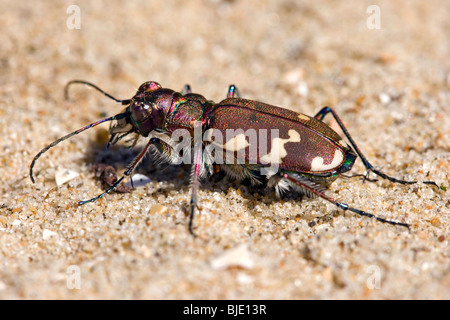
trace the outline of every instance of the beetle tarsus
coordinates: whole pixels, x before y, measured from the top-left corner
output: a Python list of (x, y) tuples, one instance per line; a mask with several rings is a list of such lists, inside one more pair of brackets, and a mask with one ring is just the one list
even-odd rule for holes
[(197, 237), (197, 235), (193, 230), (193, 221), (196, 207), (197, 207), (195, 203), (192, 203), (192, 199), (190, 205), (189, 210), (189, 221), (188, 228), (189, 232), (192, 236)]
[(397, 225), (409, 228), (409, 224), (388, 220), (355, 208), (350, 207), (348, 204), (339, 202), (332, 198), (328, 196), (324, 193), (314, 188), (308, 183), (302, 181), (293, 175), (288, 172), (281, 171), (280, 176), (292, 182), (314, 194), (334, 204), (341, 209), (345, 211), (349, 210), (360, 215), (375, 219), (381, 222), (386, 223), (393, 225)]
[(93, 202), (101, 198), (105, 195), (109, 193), (113, 190), (124, 180), (125, 176), (124, 174), (120, 179), (118, 179), (115, 183), (102, 193), (99, 195), (95, 197), (88, 200), (79, 201), (78, 204), (80, 206), (88, 203)]
[[(404, 227), (410, 229), (410, 225), (409, 224), (385, 219), (358, 209), (350, 207), (346, 204), (342, 203), (337, 203), (338, 207), (339, 207), (345, 211), (348, 210), (358, 214), (364, 216), (371, 218), (373, 218), (381, 222), (393, 225), (396, 225)], [(346, 205), (343, 208), (342, 205)]]

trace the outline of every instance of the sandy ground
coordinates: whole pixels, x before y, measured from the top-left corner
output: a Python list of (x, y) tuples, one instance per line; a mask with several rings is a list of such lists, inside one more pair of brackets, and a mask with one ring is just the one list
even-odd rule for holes
[[(395, 299), (450, 299), (450, 196), (450, 118), (449, 1), (309, 1), (134, 1), (77, 1), (75, 8), (72, 1), (0, 1), (0, 180), (0, 299), (100, 298), (123, 299), (300, 299), (304, 298)], [(377, 167), (398, 178), (436, 181), (441, 190), (420, 184), (406, 186), (380, 180), (375, 183), (363, 183), (361, 178), (339, 179), (331, 185), (328, 194), (361, 209), (386, 218), (411, 224), (411, 231), (344, 212), (320, 199), (311, 200), (291, 195), (277, 201), (272, 190), (256, 190), (219, 176), (204, 182), (199, 193), (201, 208), (195, 220), (197, 239), (188, 233), (189, 167), (156, 166), (149, 158), (137, 171), (152, 180), (130, 193), (114, 193), (96, 202), (78, 207), (77, 201), (93, 197), (104, 190), (91, 165), (99, 161), (114, 165), (120, 173), (140, 150), (117, 147), (105, 152), (104, 139), (108, 124), (90, 130), (49, 150), (35, 165), (36, 184), (32, 184), (27, 173), (33, 156), (52, 140), (103, 117), (118, 113), (123, 107), (90, 89), (80, 86), (71, 88), (72, 103), (64, 100), (63, 87), (72, 78), (92, 81), (118, 98), (130, 98), (143, 81), (153, 80), (178, 91), (188, 82), (194, 90), (217, 102), (224, 98), (229, 84), (235, 83), (243, 96), (312, 115), (325, 105), (334, 106), (367, 158)], [(77, 173), (76, 177), (58, 187), (54, 177), (66, 169)], [(379, 5), (379, 30), (375, 11), (366, 12), (371, 4)], [(351, 173), (364, 173), (364, 167), (358, 160)]]

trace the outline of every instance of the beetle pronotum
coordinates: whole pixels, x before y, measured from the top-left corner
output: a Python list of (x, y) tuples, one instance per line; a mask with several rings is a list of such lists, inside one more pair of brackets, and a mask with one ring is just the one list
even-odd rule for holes
[[(185, 159), (187, 153), (193, 153), (192, 170), (192, 185), (190, 205), (189, 231), (193, 234), (193, 220), (198, 201), (197, 194), (200, 179), (209, 176), (219, 169), (234, 178), (241, 180), (248, 178), (255, 184), (265, 183), (276, 188), (277, 195), (281, 195), (286, 189), (292, 189), (308, 195), (316, 195), (332, 203), (341, 209), (346, 210), (390, 224), (410, 228), (407, 223), (392, 221), (350, 206), (326, 195), (325, 191), (329, 184), (342, 174), (350, 170), (358, 155), (367, 170), (365, 177), (371, 172), (394, 183), (407, 184), (417, 183), (417, 181), (407, 181), (394, 178), (374, 168), (362, 153), (334, 110), (325, 106), (313, 117), (259, 102), (240, 98), (237, 88), (232, 84), (229, 88), (226, 99), (217, 104), (198, 94), (192, 93), (189, 84), (185, 86), (181, 93), (162, 87), (157, 83), (152, 81), (143, 83), (131, 99), (118, 100), (90, 82), (74, 80), (66, 84), (65, 93), (67, 99), (69, 86), (76, 83), (90, 86), (113, 100), (126, 106), (123, 111), (113, 116), (97, 121), (58, 139), (41, 150), (33, 159), (30, 166), (30, 178), (34, 184), (33, 169), (38, 158), (49, 149), (74, 135), (108, 121), (116, 121), (110, 129), (110, 146), (130, 134), (149, 138), (147, 144), (118, 180), (102, 193), (91, 199), (80, 201), (79, 205), (95, 201), (116, 188), (126, 177), (130, 177), (137, 166), (151, 148), (156, 149), (165, 161), (179, 163), (181, 158)], [(172, 135), (181, 130), (187, 134), (189, 139), (182, 156)], [(322, 121), (327, 114), (331, 114), (342, 130), (347, 142), (337, 133)], [(258, 142), (250, 138), (252, 132), (256, 132)], [(437, 186), (433, 181), (424, 181), (423, 183)]]

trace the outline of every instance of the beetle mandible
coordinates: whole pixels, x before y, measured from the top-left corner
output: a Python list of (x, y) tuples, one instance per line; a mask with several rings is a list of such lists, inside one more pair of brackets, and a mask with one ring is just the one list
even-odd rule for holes
[[(121, 178), (101, 194), (91, 199), (80, 201), (79, 206), (94, 201), (113, 191), (126, 177), (131, 177), (134, 170), (151, 148), (155, 148), (166, 162), (179, 163), (181, 155), (172, 136), (177, 130), (184, 130), (190, 139), (184, 151), (192, 151), (192, 185), (189, 209), (189, 232), (194, 235), (193, 228), (194, 214), (198, 203), (197, 196), (200, 180), (219, 170), (238, 180), (249, 178), (254, 185), (264, 183), (275, 188), (278, 196), (290, 188), (310, 196), (318, 196), (334, 204), (339, 208), (386, 223), (410, 228), (407, 223), (392, 221), (350, 206), (325, 194), (326, 187), (340, 175), (351, 169), (357, 157), (361, 159), (366, 169), (365, 180), (371, 172), (394, 183), (407, 184), (417, 183), (417, 181), (406, 181), (389, 176), (373, 167), (359, 149), (338, 115), (332, 108), (325, 107), (312, 117), (286, 109), (247, 99), (240, 98), (237, 87), (233, 85), (229, 86), (227, 98), (217, 104), (196, 93), (192, 93), (190, 86), (186, 85), (180, 93), (163, 87), (155, 81), (144, 82), (131, 99), (118, 100), (90, 82), (78, 80), (72, 80), (65, 86), (65, 94), (67, 99), (69, 86), (73, 84), (83, 84), (91, 87), (126, 107), (123, 111), (115, 115), (90, 124), (56, 140), (41, 150), (33, 159), (30, 166), (30, 178), (34, 184), (33, 169), (38, 158), (49, 149), (74, 135), (108, 121), (116, 121), (110, 129), (110, 138), (108, 146), (116, 143), (130, 134), (149, 138), (147, 144), (126, 170)], [(327, 114), (331, 114), (341, 128), (346, 140), (322, 121)], [(251, 139), (249, 132), (255, 132), (259, 141)], [(423, 183), (438, 186), (433, 181), (423, 181)]]

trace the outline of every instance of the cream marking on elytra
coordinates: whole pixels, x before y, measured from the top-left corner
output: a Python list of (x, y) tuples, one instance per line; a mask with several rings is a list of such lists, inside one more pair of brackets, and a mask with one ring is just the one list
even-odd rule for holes
[(298, 118), (301, 120), (308, 121), (311, 119), (309, 116), (302, 114), (298, 114)]
[(228, 151), (235, 152), (246, 148), (250, 145), (246, 138), (246, 135), (242, 133), (238, 134), (224, 144), (219, 143), (221, 142), (216, 141), (217, 139), (213, 140), (212, 137), (218, 135), (221, 139), (222, 135), (220, 131), (217, 132), (213, 129), (208, 129), (204, 134), (204, 139), (221, 148)]
[(332, 162), (329, 164), (324, 164), (324, 160), (323, 158), (318, 156), (313, 159), (311, 163), (311, 171), (325, 171), (331, 169), (336, 168), (341, 164), (344, 159), (344, 155), (341, 150), (337, 149), (336, 149)]
[(211, 138), (214, 136), (214, 129), (211, 128), (211, 129), (206, 130), (203, 135), (203, 139), (206, 141), (210, 142), (214, 142), (215, 141)]
[(263, 164), (281, 164), (283, 158), (287, 156), (287, 152), (284, 145), (289, 142), (301, 142), (300, 134), (292, 129), (288, 131), (289, 138), (284, 139), (277, 137), (272, 140), (271, 151), (267, 154), (261, 157), (260, 159)]
[(238, 134), (233, 138), (228, 141), (222, 146), (224, 150), (231, 151), (235, 152), (246, 148), (250, 145), (246, 139), (246, 138), (245, 134)]
[(339, 142), (340, 145), (344, 147), (348, 147), (347, 143), (346, 143), (342, 138)]

